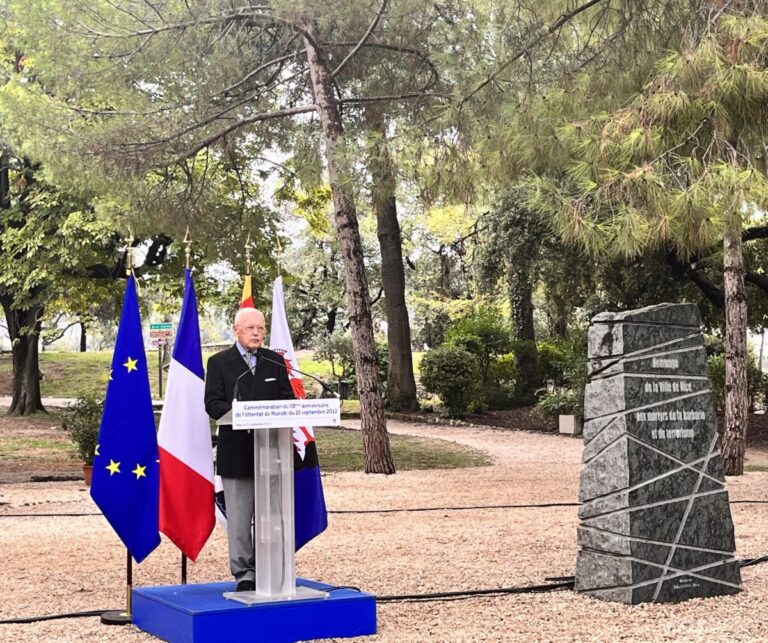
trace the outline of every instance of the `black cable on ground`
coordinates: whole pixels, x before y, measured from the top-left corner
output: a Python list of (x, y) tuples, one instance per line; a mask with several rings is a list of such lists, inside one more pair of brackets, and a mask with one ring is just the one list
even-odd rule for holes
[(380, 596), (375, 597), (377, 603), (400, 602), (425, 602), (439, 600), (452, 600), (482, 596), (505, 595), (529, 593), (541, 593), (569, 589), (573, 589), (574, 582), (571, 581), (529, 586), (500, 588), (476, 590), (464, 590), (445, 592), (439, 592), (423, 594)]
[(31, 617), (25, 617), (1, 620), (0, 621), (0, 625), (7, 624), (28, 624), (37, 622), (55, 620), (69, 618), (73, 618), (99, 616), (109, 611), (115, 611), (113, 610), (93, 610), (91, 611), (77, 612)]
[[(403, 508), (373, 509), (327, 510), (329, 514), (345, 515), (364, 514), (410, 513), (438, 511), (456, 511), (508, 509), (525, 509), (548, 508), (579, 507), (582, 503), (574, 502), (521, 504), (457, 506)], [(0, 514), (0, 518), (43, 517), (66, 517), (99, 516), (103, 514), (96, 512), (89, 513), (42, 513), (20, 514)], [(768, 504), (768, 500), (755, 500), (746, 499), (742, 500), (731, 500), (729, 504)]]
[(0, 518), (5, 517), (13, 518), (34, 517), (74, 517), (97, 516), (101, 516), (101, 512), (93, 512), (89, 513), (44, 513), (22, 514), (0, 514)]
[[(552, 582), (547, 584), (526, 586), (470, 590), (464, 590), (418, 594), (374, 596), (377, 604), (404, 602), (424, 602), (458, 600), (486, 596), (499, 596), (532, 593), (543, 593), (564, 590), (574, 590), (575, 576), (563, 576), (561, 577), (546, 577)], [(0, 625), (7, 624), (26, 624), (57, 619), (98, 616), (110, 610), (96, 610), (90, 611), (0, 620)], [(768, 555), (757, 558), (738, 560), (740, 568), (756, 565), (768, 561)], [(345, 589), (360, 591), (356, 586), (336, 586), (328, 590), (333, 591)]]
[(485, 505), (446, 507), (395, 508), (387, 509), (336, 510), (329, 510), (328, 514), (353, 514), (390, 513), (413, 512), (448, 511), (458, 511), (492, 509), (516, 509), (539, 508), (547, 508), (570, 507), (580, 506), (580, 503), (570, 502), (556, 503), (496, 505)]
[(768, 562), (768, 555), (760, 557), (751, 559), (744, 559), (739, 562), (740, 569), (741, 568), (747, 567), (759, 564), (764, 562)]

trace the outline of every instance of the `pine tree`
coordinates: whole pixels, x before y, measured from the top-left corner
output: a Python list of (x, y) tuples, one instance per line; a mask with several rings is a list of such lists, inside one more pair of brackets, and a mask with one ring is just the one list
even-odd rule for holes
[(768, 22), (758, 14), (724, 6), (710, 12), (699, 31), (680, 48), (659, 60), (653, 78), (628, 105), (605, 114), (564, 124), (555, 135), (566, 152), (561, 176), (537, 179), (537, 205), (548, 210), (562, 237), (582, 245), (593, 253), (621, 253), (629, 257), (654, 249), (669, 248), (683, 261), (719, 242), (723, 247), (726, 324), (726, 408), (723, 449), (727, 475), (742, 474), (747, 423), (746, 340), (747, 314), (741, 243), (743, 229), (758, 222), (768, 202), (768, 183), (766, 179), (764, 122), (768, 116)]

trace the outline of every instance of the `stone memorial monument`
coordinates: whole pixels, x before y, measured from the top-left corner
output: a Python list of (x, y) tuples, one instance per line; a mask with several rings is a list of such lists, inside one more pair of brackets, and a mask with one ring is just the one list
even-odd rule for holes
[(697, 306), (690, 304), (664, 304), (631, 311), (599, 314), (593, 318), (589, 330), (588, 364), (589, 378), (585, 393), (583, 470), (581, 475), (576, 590), (598, 598), (628, 603), (665, 602), (739, 592), (741, 584), (739, 566), (735, 558), (734, 530), (724, 478), (715, 412)]

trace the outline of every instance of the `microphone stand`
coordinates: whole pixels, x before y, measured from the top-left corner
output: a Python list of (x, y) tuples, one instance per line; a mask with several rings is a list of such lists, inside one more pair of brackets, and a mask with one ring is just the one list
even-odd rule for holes
[(249, 373), (253, 373), (255, 366), (254, 368), (248, 367), (245, 371), (236, 378), (234, 388), (233, 401), (239, 401), (239, 384), (242, 377)]
[(324, 392), (328, 392), (333, 396), (340, 399), (341, 397), (338, 392), (334, 391), (330, 386), (314, 375), (304, 372), (293, 366), (289, 366), (284, 360), (282, 363), (265, 356), (260, 347), (257, 351), (257, 360), (263, 360), (291, 370), (303, 376), (308, 377), (320, 384)]

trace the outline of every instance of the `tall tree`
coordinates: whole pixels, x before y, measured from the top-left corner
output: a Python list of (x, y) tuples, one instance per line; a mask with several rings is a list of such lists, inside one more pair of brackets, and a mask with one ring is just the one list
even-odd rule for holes
[[(47, 52), (36, 49), (38, 69), (48, 93), (16, 83), (14, 99), (38, 101), (55, 127), (74, 128), (80, 138), (69, 137), (62, 152), (70, 157), (97, 154), (103, 159), (102, 171), (132, 169), (141, 173), (152, 167), (185, 166), (199, 154), (212, 149), (215, 159), (247, 148), (257, 153), (282, 137), (296, 115), (317, 113), (325, 142), (325, 160), (332, 190), (335, 222), (342, 252), (349, 317), (354, 340), (367, 472), (394, 473), (379, 385), (368, 290), (354, 198), (345, 161), (347, 144), (335, 84), (340, 82), (339, 70), (369, 39), (372, 32), (358, 7), (339, 7), (332, 21), (311, 3), (276, 3), (272, 6), (224, 2), (172, 2), (160, 7), (147, 3), (120, 7), (108, 1), (90, 3), (86, 13), (80, 3), (56, 7), (51, 14), (49, 2), (36, 4), (46, 24), (54, 24), (62, 48), (57, 61)], [(61, 64), (76, 63), (98, 89), (73, 86)], [(372, 14), (374, 28), (386, 5)], [(357, 41), (349, 43), (349, 33), (359, 34)], [(99, 98), (89, 106), (89, 93)]]
[(570, 153), (564, 176), (557, 181), (540, 180), (538, 205), (549, 210), (564, 237), (578, 240), (593, 250), (637, 254), (648, 248), (666, 247), (685, 260), (722, 239), (726, 320), (726, 414), (723, 444), (726, 474), (742, 474), (747, 419), (746, 348), (747, 315), (741, 243), (744, 227), (760, 221), (768, 201), (768, 184), (763, 160), (766, 142), (762, 124), (768, 115), (768, 61), (763, 53), (768, 40), (768, 21), (749, 10), (722, 5), (712, 8), (698, 31), (684, 46), (660, 60), (657, 72), (629, 105), (612, 113), (563, 126), (558, 134)]
[(418, 409), (411, 345), (410, 323), (405, 298), (406, 285), (402, 251), (402, 240), (397, 211), (396, 188), (396, 175), (388, 145), (385, 122), (379, 109), (374, 106), (366, 108), (366, 123), (375, 136), (375, 143), (369, 146), (368, 154), (372, 185), (372, 200), (377, 222), (377, 232), (381, 253), (381, 274), (387, 315), (388, 371), (388, 389), (387, 402), (390, 409), (396, 411), (413, 411)]
[(534, 321), (533, 293), (537, 282), (537, 263), (545, 236), (545, 229), (539, 213), (530, 208), (525, 190), (518, 188), (509, 191), (504, 200), (494, 211), (485, 217), (487, 227), (486, 240), (481, 265), (485, 284), (496, 284), (499, 280), (499, 268), (503, 269), (511, 315), (515, 342), (514, 349), (519, 375), (516, 381), (515, 397), (519, 403), (532, 404), (535, 400), (535, 393), (541, 384)]
[(57, 189), (41, 178), (40, 168), (26, 160), (8, 157), (9, 193), (2, 195), (3, 207), (0, 211), (0, 301), (4, 311), (13, 351), (13, 397), (9, 411), (10, 415), (25, 415), (44, 410), (41, 399), (38, 353), (42, 320), (46, 306), (64, 277), (87, 278), (91, 267), (116, 254), (116, 238), (111, 229), (82, 199)]
[(391, 456), (378, 375), (378, 363), (375, 348), (368, 287), (354, 198), (339, 161), (342, 144), (343, 127), (332, 84), (331, 67), (317, 42), (319, 33), (314, 22), (304, 22), (299, 27), (302, 33), (312, 83), (312, 87), (325, 138), (326, 158), (334, 205), (334, 217), (340, 240), (347, 291), (347, 305), (353, 340), (358, 390), (361, 406), (361, 425), (366, 456), (365, 471), (372, 473), (395, 473), (394, 465)]

